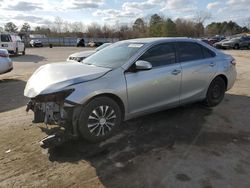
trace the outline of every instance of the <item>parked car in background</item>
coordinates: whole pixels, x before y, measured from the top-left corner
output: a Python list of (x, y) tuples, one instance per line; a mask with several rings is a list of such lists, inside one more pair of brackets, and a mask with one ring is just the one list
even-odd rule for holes
[(223, 43), (228, 41), (231, 39), (229, 38), (227, 39), (225, 39), (219, 42), (214, 43), (213, 46), (216, 48), (221, 49), (225, 49), (222, 45)]
[(226, 49), (234, 48), (232, 49), (248, 48), (250, 49), (250, 37), (248, 36), (243, 36), (239, 37), (233, 38), (227, 41), (223, 42), (222, 42), (221, 46), (223, 47), (221, 48), (228, 48)]
[(209, 41), (209, 39), (202, 38), (201, 40), (200, 38), (201, 41), (206, 43), (212, 46), (213, 46), (212, 42)]
[(95, 47), (96, 43), (95, 45), (95, 42), (92, 41), (88, 43), (88, 46), (91, 47)]
[(23, 95), (31, 99), (26, 110), (31, 109), (34, 113), (34, 122), (39, 123), (43, 122), (47, 124), (52, 123), (56, 123), (65, 128), (68, 133), (74, 136), (80, 135), (84, 138), (90, 141), (95, 142), (101, 141), (109, 137), (123, 121), (143, 115), (193, 102), (202, 102), (210, 107), (218, 105), (223, 99), (225, 92), (233, 86), (236, 78), (236, 71), (234, 58), (198, 40), (186, 38), (148, 38), (144, 39), (136, 39), (117, 42), (110, 46), (90, 56), (82, 61), (82, 63), (55, 63), (42, 66), (34, 73), (28, 81)]
[(79, 47), (85, 47), (85, 40), (83, 38), (79, 38), (78, 37), (76, 46)]
[(21, 54), (25, 55), (25, 46), (21, 39), (18, 35), (4, 33), (0, 33), (0, 48), (8, 50), (8, 53), (13, 55), (17, 55), (21, 53)]
[(37, 39), (33, 40), (31, 40), (29, 44), (30, 44), (30, 47), (43, 47), (43, 45), (42, 41), (41, 41)]
[(3, 74), (9, 72), (13, 69), (13, 65), (11, 59), (9, 58), (9, 54), (7, 50), (5, 49), (0, 49), (0, 74)]
[(112, 44), (110, 43), (104, 43), (104, 44), (100, 46), (94, 50), (92, 50), (84, 51), (72, 54), (68, 57), (67, 61), (73, 61), (80, 62), (87, 57), (95, 53), (96, 52), (101, 50), (110, 45)]
[(227, 38), (224, 36), (217, 35), (211, 38), (209, 38), (209, 43), (212, 45), (225, 39)]

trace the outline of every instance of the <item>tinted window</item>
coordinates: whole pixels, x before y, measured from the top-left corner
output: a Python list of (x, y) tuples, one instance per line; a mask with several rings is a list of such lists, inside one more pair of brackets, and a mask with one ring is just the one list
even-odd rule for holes
[(161, 44), (153, 47), (143, 54), (139, 59), (140, 60), (142, 60), (147, 61), (151, 63), (153, 67), (161, 66), (170, 64), (175, 63), (175, 51), (174, 44)]
[(203, 59), (203, 54), (201, 46), (195, 43), (188, 42), (184, 42), (182, 43), (178, 43), (178, 50), (180, 62), (183, 62), (196, 60)]
[(215, 53), (205, 47), (202, 47), (204, 56), (204, 58), (210, 58), (215, 57)]
[(11, 42), (9, 35), (6, 35), (2, 34), (1, 37), (1, 42)]

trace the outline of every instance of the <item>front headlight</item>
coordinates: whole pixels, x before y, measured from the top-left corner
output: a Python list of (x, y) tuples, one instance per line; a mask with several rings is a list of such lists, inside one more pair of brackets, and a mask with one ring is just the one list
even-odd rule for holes
[(35, 98), (36, 101), (41, 102), (58, 102), (62, 101), (70, 95), (74, 90), (75, 89), (70, 89), (66, 90), (53, 93), (41, 95), (39, 95), (36, 97)]
[(86, 58), (84, 57), (78, 57), (77, 56), (76, 61), (80, 62), (84, 59)]

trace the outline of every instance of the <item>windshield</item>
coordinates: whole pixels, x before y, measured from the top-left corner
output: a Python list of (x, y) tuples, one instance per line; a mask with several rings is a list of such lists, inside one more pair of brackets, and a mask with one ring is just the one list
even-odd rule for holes
[(112, 44), (110, 43), (105, 43), (103, 44), (97, 48), (96, 47), (95, 51), (99, 51)]
[(101, 67), (112, 68), (117, 68), (121, 66), (127, 62), (143, 45), (142, 43), (121, 42), (120, 42), (118, 42), (100, 51), (99, 51), (85, 59), (82, 62), (86, 64), (93, 65)]

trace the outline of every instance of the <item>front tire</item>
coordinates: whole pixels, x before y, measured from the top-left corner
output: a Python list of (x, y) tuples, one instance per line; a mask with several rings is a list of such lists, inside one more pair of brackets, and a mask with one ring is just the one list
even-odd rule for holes
[(226, 84), (224, 80), (220, 77), (216, 77), (210, 84), (206, 95), (205, 104), (209, 107), (213, 107), (218, 105), (223, 99), (225, 94), (226, 88)]
[(89, 102), (86, 106), (83, 107), (81, 112), (79, 116), (78, 124), (78, 128), (80, 133), (83, 138), (91, 142), (99, 142), (104, 140), (111, 136), (119, 126), (121, 123), (121, 111), (119, 106), (113, 99), (106, 97), (98, 97)]

